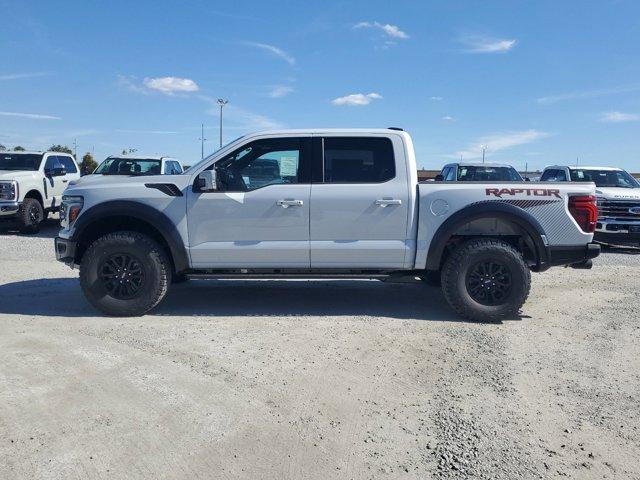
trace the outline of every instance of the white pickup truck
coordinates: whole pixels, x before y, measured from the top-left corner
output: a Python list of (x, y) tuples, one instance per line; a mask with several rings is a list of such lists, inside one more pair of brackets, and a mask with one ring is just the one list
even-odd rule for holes
[(160, 303), (172, 281), (194, 278), (364, 278), (387, 279), (401, 277), (440, 279), (445, 298), (458, 314), (472, 319), (493, 320), (516, 315), (530, 293), (530, 271), (541, 271), (558, 264), (590, 269), (591, 259), (599, 254), (599, 247), (591, 242), (597, 217), (593, 183), (555, 185), (532, 183), (418, 182), (414, 149), (410, 135), (398, 129), (279, 130), (243, 136), (178, 176), (89, 176), (66, 191), (61, 212), (62, 229), (55, 243), (57, 259), (80, 269), (80, 284), (88, 300), (105, 314), (125, 316), (143, 314)]
[(72, 155), (58, 152), (0, 152), (0, 219), (17, 220), (20, 230), (25, 233), (36, 233), (48, 213), (57, 211), (61, 205), (63, 192), (71, 181), (79, 180), (80, 176), (78, 167)]

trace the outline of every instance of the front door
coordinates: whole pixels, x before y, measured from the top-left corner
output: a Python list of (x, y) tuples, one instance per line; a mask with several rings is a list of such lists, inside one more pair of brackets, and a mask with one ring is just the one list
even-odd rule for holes
[(213, 192), (198, 192), (191, 188), (188, 193), (187, 212), (190, 254), (194, 268), (308, 268), (310, 264), (309, 254), (310, 146), (310, 137), (294, 138), (266, 138), (248, 143), (207, 167), (216, 169), (217, 190)]
[(318, 178), (314, 177), (311, 194), (311, 221), (310, 226), (311, 268), (403, 269), (410, 246), (407, 229), (409, 193), (408, 179), (402, 141), (396, 136), (362, 137), (336, 137), (322, 137), (321, 159), (322, 175)]
[(45, 207), (59, 207), (61, 203), (62, 195), (67, 186), (67, 182), (64, 175), (54, 175), (54, 170), (64, 168), (64, 166), (57, 155), (49, 155), (45, 161), (44, 172), (45, 177), (44, 181), (45, 185), (45, 193), (47, 198), (45, 201)]

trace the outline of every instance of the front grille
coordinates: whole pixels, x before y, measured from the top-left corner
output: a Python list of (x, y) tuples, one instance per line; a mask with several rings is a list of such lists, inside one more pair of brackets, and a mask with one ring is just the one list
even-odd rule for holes
[(610, 217), (629, 219), (635, 219), (640, 220), (640, 213), (631, 213), (629, 209), (636, 208), (640, 208), (640, 201), (634, 200), (598, 200), (598, 209), (599, 217), (603, 218), (605, 217), (612, 218)]

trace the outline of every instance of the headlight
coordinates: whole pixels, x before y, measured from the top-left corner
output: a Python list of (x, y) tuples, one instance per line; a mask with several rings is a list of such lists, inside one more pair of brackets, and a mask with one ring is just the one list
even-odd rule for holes
[(63, 228), (68, 229), (78, 217), (83, 207), (83, 197), (79, 196), (63, 196), (62, 201), (60, 208), (60, 218), (61, 224)]
[(0, 181), (0, 200), (16, 201), (18, 197), (18, 185), (16, 181)]

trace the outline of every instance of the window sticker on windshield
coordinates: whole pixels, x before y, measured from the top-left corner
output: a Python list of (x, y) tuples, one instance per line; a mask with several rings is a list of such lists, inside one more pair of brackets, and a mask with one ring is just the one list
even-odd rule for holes
[(577, 171), (577, 177), (580, 179), (584, 179), (584, 172), (582, 171)]
[(285, 176), (292, 177), (297, 176), (297, 157), (290, 157), (284, 156), (280, 158), (280, 175), (284, 177)]

